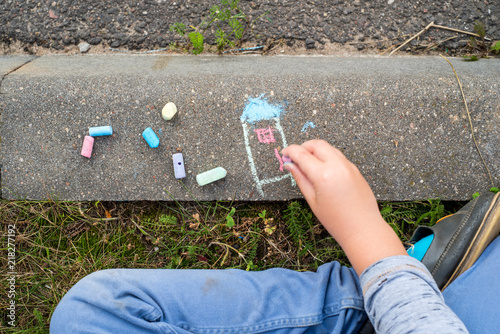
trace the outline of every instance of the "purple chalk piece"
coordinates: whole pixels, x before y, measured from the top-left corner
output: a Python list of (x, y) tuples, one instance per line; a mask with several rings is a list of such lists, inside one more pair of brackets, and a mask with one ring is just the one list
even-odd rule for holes
[(283, 156), (283, 163), (290, 163), (292, 162), (291, 158), (287, 156)]
[(174, 174), (176, 179), (181, 179), (186, 177), (186, 175), (182, 153), (175, 153), (177, 154), (173, 154)]

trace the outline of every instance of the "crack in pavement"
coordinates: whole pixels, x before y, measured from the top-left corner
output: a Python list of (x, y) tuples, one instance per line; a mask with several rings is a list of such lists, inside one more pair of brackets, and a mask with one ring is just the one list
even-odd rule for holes
[(28, 64), (36, 59), (40, 58), (40, 56), (35, 56), (34, 58), (29, 60), (13, 69), (2, 75), (0, 79), (0, 95), (2, 95), (6, 93), (2, 93), (1, 89), (2, 85), (3, 82), (6, 77), (11, 74)]

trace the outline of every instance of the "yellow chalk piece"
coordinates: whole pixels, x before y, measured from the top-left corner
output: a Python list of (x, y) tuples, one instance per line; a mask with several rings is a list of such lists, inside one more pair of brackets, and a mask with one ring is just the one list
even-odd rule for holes
[(175, 104), (173, 102), (169, 102), (163, 107), (162, 112), (162, 116), (166, 121), (170, 120), (174, 117), (177, 112), (177, 108)]

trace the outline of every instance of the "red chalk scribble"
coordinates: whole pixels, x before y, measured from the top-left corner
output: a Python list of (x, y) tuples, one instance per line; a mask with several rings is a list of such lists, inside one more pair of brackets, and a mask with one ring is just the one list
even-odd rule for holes
[(257, 134), (259, 142), (262, 143), (268, 144), (276, 142), (276, 141), (273, 134), (273, 130), (275, 130), (270, 127), (262, 129), (254, 129), (254, 132)]
[(276, 148), (274, 148), (275, 155), (278, 160), (280, 165), (279, 169), (282, 173), (283, 171), (283, 166), (284, 162), (283, 159), (279, 153), (278, 149)]

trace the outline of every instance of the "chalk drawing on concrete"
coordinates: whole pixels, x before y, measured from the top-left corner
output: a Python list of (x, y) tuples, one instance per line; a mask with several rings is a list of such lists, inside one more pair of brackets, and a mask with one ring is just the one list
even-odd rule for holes
[(308, 128), (314, 128), (316, 127), (314, 123), (310, 121), (307, 121), (304, 125), (301, 131), (301, 132), (305, 132)]
[[(255, 123), (263, 121), (269, 121), (270, 125), (266, 128), (254, 129), (259, 143), (268, 144), (277, 142), (272, 132), (276, 131), (281, 136), (283, 148), (288, 146), (284, 132), (280, 122), (280, 116), (283, 112), (284, 106), (269, 104), (262, 94), (261, 96), (254, 98), (249, 98), (247, 103), (240, 118), (243, 130), (245, 146), (251, 171), (258, 193), (262, 196), (264, 196), (263, 186), (269, 184), (281, 181), (288, 178), (291, 179), (292, 187), (296, 185), (295, 181), (290, 173), (280, 176), (261, 179), (258, 174), (250, 143), (249, 134), (250, 129)], [(274, 152), (279, 164), (279, 170), (283, 173), (283, 159), (275, 147)]]
[(282, 173), (284, 170), (284, 160), (282, 156), (280, 154), (277, 148), (274, 148), (275, 155), (278, 160), (280, 165), (279, 169)]
[(275, 143), (276, 141), (273, 134), (274, 129), (273, 129), (269, 126), (268, 128), (260, 129), (254, 129), (254, 132), (257, 134), (259, 142), (264, 144)]

